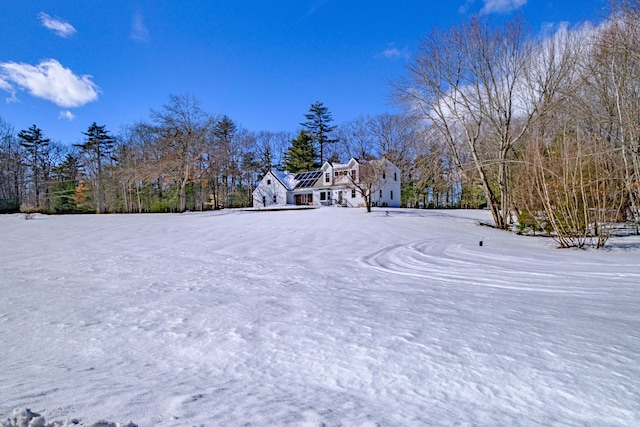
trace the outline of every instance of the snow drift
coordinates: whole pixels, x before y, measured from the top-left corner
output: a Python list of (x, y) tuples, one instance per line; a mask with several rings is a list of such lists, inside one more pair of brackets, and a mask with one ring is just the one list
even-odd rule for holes
[(490, 219), (485, 211), (442, 211), (392, 210), (367, 213), (358, 209), (323, 208), (303, 211), (263, 212), (226, 211), (175, 215), (121, 215), (39, 216), (27, 222), (20, 216), (0, 216), (0, 344), (0, 420), (10, 418), (12, 408), (31, 408), (46, 419), (131, 420), (141, 426), (232, 425), (354, 426), (439, 425), (640, 425), (640, 239), (613, 239), (609, 251), (557, 250), (550, 239), (522, 237), (478, 225), (478, 221)]

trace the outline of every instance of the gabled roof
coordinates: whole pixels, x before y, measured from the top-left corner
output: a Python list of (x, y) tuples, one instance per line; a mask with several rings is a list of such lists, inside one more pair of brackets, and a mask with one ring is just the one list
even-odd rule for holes
[(279, 182), (289, 191), (293, 190), (296, 186), (297, 182), (296, 182), (294, 174), (286, 173), (287, 172), (274, 171), (270, 171)]
[(284, 186), (287, 191), (291, 191), (301, 189), (311, 188), (315, 186), (320, 178), (321, 178), (328, 168), (335, 169), (342, 169), (351, 168), (357, 165), (363, 165), (368, 164), (381, 165), (386, 162), (392, 165), (397, 169), (394, 165), (385, 158), (370, 160), (360, 160), (352, 157), (347, 163), (334, 163), (326, 161), (319, 170), (305, 172), (301, 172), (296, 174), (285, 172), (271, 170), (270, 173)]
[(327, 160), (323, 166), (323, 170), (327, 166), (336, 169), (342, 169), (346, 168), (351, 167), (355, 164), (359, 164), (360, 162), (358, 159), (354, 158), (350, 158), (350, 160), (346, 163), (332, 163), (328, 161)]

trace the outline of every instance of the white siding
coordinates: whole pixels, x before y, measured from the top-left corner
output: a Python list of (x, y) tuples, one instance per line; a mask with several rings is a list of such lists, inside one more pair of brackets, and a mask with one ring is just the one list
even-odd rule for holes
[[(384, 170), (385, 168), (385, 176), (382, 184), (372, 199), (372, 201), (375, 201), (377, 206), (397, 207), (401, 207), (401, 182), (400, 169), (385, 159)], [(382, 197), (380, 197), (380, 192), (382, 193)]]
[[(295, 182), (288, 182), (287, 179), (292, 178), (292, 174), (275, 173), (270, 172), (263, 178), (253, 193), (253, 206), (258, 207), (287, 204), (291, 205), (295, 204), (295, 194), (313, 193), (313, 205), (334, 205), (339, 203), (341, 191), (343, 205), (350, 207), (365, 207), (365, 200), (358, 190), (355, 191), (355, 197), (352, 197), (353, 186), (350, 177), (353, 170), (358, 181), (360, 165), (355, 159), (351, 159), (347, 164), (332, 164), (327, 162), (321, 167), (322, 175), (313, 187), (293, 190)], [(371, 198), (372, 206), (401, 207), (401, 181), (400, 170), (385, 158), (382, 164), (385, 170), (385, 178), (380, 177), (380, 181), (374, 187), (374, 191)], [(284, 176), (285, 183), (278, 179), (277, 174)], [(325, 200), (321, 199), (321, 194), (325, 194)], [(328, 174), (329, 182), (327, 182), (325, 174)], [(284, 185), (290, 185), (290, 190)]]
[(270, 172), (268, 172), (253, 192), (253, 207), (266, 207), (276, 205), (292, 204), (292, 198), (282, 183)]

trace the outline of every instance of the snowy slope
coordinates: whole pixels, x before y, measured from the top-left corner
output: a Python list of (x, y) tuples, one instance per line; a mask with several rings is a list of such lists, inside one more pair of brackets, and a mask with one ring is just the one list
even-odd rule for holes
[(40, 216), (28, 221), (18, 215), (0, 216), (0, 420), (16, 408), (28, 407), (49, 419), (132, 421), (141, 426), (185, 426), (288, 425), (296, 426), (549, 425), (640, 426), (640, 239), (613, 240), (608, 251), (557, 250), (552, 240), (521, 237), (478, 225), (478, 220), (489, 220), (487, 212), (394, 210), (367, 213), (359, 209), (324, 208), (315, 210), (274, 212), (227, 211), (173, 215)]

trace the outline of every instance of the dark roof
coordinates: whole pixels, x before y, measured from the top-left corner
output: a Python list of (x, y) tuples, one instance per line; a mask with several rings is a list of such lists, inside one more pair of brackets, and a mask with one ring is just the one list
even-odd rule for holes
[(295, 188), (308, 188), (314, 186), (318, 179), (323, 175), (321, 169), (316, 171), (304, 172), (296, 174), (294, 179), (298, 182)]

